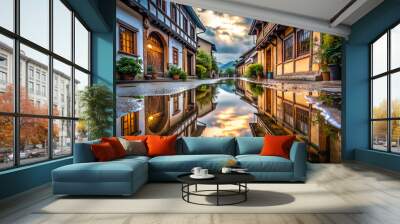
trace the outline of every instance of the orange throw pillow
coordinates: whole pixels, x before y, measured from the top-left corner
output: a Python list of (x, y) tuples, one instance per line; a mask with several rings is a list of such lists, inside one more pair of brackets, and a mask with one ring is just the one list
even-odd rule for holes
[(291, 135), (287, 136), (281, 136), (265, 135), (264, 138), (264, 144), (262, 149), (260, 155), (265, 156), (278, 156), (283, 157), (289, 159), (290, 155), (290, 149), (296, 137), (296, 136)]
[(148, 156), (152, 157), (166, 155), (176, 155), (176, 145), (177, 135), (167, 136), (163, 136), (152, 135), (148, 136), (146, 141), (148, 149)]
[(103, 142), (103, 143), (91, 145), (91, 149), (97, 161), (101, 162), (113, 160), (117, 158), (117, 157), (115, 154), (115, 152), (111, 144), (107, 142)]
[(126, 156), (126, 151), (123, 146), (118, 139), (119, 138), (113, 137), (103, 137), (101, 140), (101, 142), (107, 142), (111, 145), (114, 150), (115, 154), (118, 157), (116, 158), (121, 158)]
[(140, 136), (124, 136), (125, 139), (129, 141), (137, 141), (139, 140), (145, 142), (148, 136), (146, 135), (142, 135)]

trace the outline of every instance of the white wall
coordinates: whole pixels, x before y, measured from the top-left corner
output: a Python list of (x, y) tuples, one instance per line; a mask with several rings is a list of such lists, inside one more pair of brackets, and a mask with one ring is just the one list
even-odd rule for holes
[[(122, 3), (118, 1), (117, 7), (116, 14), (117, 19), (122, 21), (127, 24), (137, 29), (138, 30), (137, 37), (138, 52), (138, 56), (143, 59), (143, 30), (143, 17), (138, 13), (134, 11)], [(118, 54), (119, 45), (119, 41), (118, 25), (116, 35), (117, 35), (116, 48)]]
[(183, 47), (181, 43), (174, 39), (175, 38), (170, 37), (169, 40), (169, 61), (172, 65), (173, 61), (173, 52), (172, 48), (174, 47), (178, 49), (178, 66), (183, 69)]

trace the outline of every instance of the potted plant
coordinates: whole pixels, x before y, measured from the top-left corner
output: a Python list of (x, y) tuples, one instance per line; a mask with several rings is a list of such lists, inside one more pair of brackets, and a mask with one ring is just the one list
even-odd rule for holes
[(148, 74), (151, 78), (152, 79), (156, 79), (157, 77), (157, 75), (155, 67), (152, 65), (148, 65), (147, 68), (147, 76)]
[(182, 71), (182, 69), (175, 65), (170, 65), (168, 72), (169, 77), (170, 77), (174, 80), (178, 80), (180, 79), (180, 75)]
[(246, 72), (247, 77), (252, 78), (258, 78), (258, 79), (262, 78), (263, 74), (263, 65), (261, 64), (250, 64)]
[[(330, 74), (330, 80), (340, 80), (341, 76), (341, 69), (340, 67), (342, 59), (342, 49), (343, 39), (340, 37), (327, 34), (323, 34), (322, 38), (321, 51), (321, 61), (325, 63), (323, 64), (322, 65), (322, 69), (325, 65)], [(324, 73), (321, 74), (324, 75)], [(325, 72), (327, 71), (322, 71)]]
[(79, 105), (82, 110), (81, 118), (83, 122), (87, 128), (88, 132), (89, 140), (97, 139), (103, 137), (110, 136), (111, 132), (110, 132), (112, 125), (113, 110), (114, 106), (113, 94), (107, 86), (99, 84), (94, 85), (86, 88), (79, 94), (80, 98)]
[(136, 58), (123, 57), (119, 59), (116, 64), (116, 68), (119, 75), (119, 78), (123, 80), (133, 80), (136, 76), (142, 72), (142, 61), (140, 58), (134, 59)]

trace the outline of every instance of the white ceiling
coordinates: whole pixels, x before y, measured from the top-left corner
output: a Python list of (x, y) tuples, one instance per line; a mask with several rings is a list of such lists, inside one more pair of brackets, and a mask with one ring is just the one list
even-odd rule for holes
[[(346, 37), (350, 34), (350, 26), (382, 2), (384, 0), (172, 0), (178, 3), (190, 5), (196, 7), (213, 10), (230, 14), (256, 19), (274, 23), (322, 32), (329, 33)], [(349, 4), (349, 8), (345, 6)]]

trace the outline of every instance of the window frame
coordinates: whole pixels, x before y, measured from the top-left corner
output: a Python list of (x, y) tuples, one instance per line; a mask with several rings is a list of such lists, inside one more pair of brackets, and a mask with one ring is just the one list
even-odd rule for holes
[(180, 105), (179, 100), (180, 94), (175, 94), (172, 96), (173, 102), (173, 115), (175, 115), (179, 113), (180, 113), (180, 108), (179, 110)]
[[(297, 30), (296, 33), (296, 57), (300, 57), (309, 55), (311, 52), (312, 46), (311, 45), (312, 40), (312, 36), (313, 32), (312, 31), (304, 30)], [(299, 36), (300, 32), (301, 33), (304, 35), (306, 32), (309, 33), (308, 50), (306, 51), (302, 51), (302, 49), (298, 49), (302, 46)]]
[[(391, 69), (391, 32), (395, 27), (400, 26), (400, 21), (397, 21), (374, 39), (368, 44), (369, 50), (369, 145), (369, 149), (373, 151), (383, 152), (393, 154), (400, 154), (400, 152), (392, 152), (392, 122), (396, 121), (400, 121), (400, 117), (396, 117), (392, 116), (392, 111), (391, 84), (392, 76), (393, 76), (400, 72), (400, 67), (395, 68)], [(385, 118), (373, 118), (373, 81), (384, 77), (386, 78), (387, 96), (387, 103), (386, 107), (387, 113)], [(386, 71), (378, 74), (373, 75), (373, 44), (387, 34), (387, 53), (386, 51), (387, 57)], [(386, 150), (381, 150), (374, 148), (374, 143), (373, 122), (386, 122)]]
[[(120, 20), (117, 21), (118, 27), (118, 40), (119, 46), (118, 53), (128, 55), (137, 57), (138, 55), (138, 40), (137, 42), (138, 36), (137, 38), (139, 30), (136, 28)], [(121, 31), (121, 27), (128, 31), (128, 32), (132, 33), (132, 53), (123, 51), (122, 48)]]
[[(49, 45), (48, 49), (24, 37), (20, 33), (20, 0), (15, 0), (13, 8), (14, 12), (14, 26), (12, 31), (0, 26), (0, 35), (12, 39), (13, 43), (12, 66), (12, 72), (14, 83), (14, 93), (13, 106), (14, 108), (12, 112), (4, 112), (0, 111), (0, 116), (5, 117), (11, 117), (13, 121), (13, 165), (9, 167), (0, 168), (0, 172), (26, 166), (42, 163), (49, 161), (62, 159), (73, 155), (75, 139), (75, 130), (76, 122), (80, 119), (74, 116), (76, 111), (72, 106), (72, 115), (66, 117), (53, 115), (53, 96), (52, 92), (53, 88), (53, 58), (73, 68), (71, 72), (71, 84), (75, 79), (75, 69), (76, 69), (88, 75), (89, 79), (88, 85), (92, 86), (92, 77), (91, 73), (92, 59), (91, 54), (92, 44), (91, 42), (92, 32), (83, 20), (65, 0), (60, 0), (71, 12), (71, 16), (70, 20), (72, 27), (71, 34), (71, 50), (72, 54), (70, 59), (65, 58), (53, 51), (53, 34), (54, 30), (53, 25), (54, 18), (53, 9), (53, 0), (49, 0)], [(23, 113), (20, 112), (20, 91), (21, 87), (20, 74), (21, 55), (20, 48), (21, 44), (48, 56), (48, 82), (46, 90), (49, 91), (47, 104), (49, 109), (46, 115)], [(39, 118), (46, 119), (48, 124), (47, 149), (48, 155), (41, 160), (36, 162), (21, 163), (20, 152), (20, 118)], [(50, 144), (53, 140), (53, 121), (58, 120), (67, 120), (72, 122), (71, 139), (71, 154), (60, 156), (53, 156), (54, 146)], [(88, 32), (88, 70), (75, 63), (75, 18), (79, 21)], [(75, 105), (75, 85), (72, 85), (72, 105)], [(26, 73), (27, 81), (30, 78), (28, 73)]]
[(172, 57), (173, 61), (172, 59), (174, 65), (179, 65), (179, 51), (176, 47), (172, 47)]
[[(291, 33), (291, 34), (284, 38), (283, 41), (282, 47), (283, 53), (283, 62), (287, 62), (293, 60), (294, 60), (295, 56), (294, 53), (295, 55), (295, 38), (294, 33)], [(286, 41), (288, 41), (291, 37), (292, 39), (292, 44), (291, 49), (292, 47), (291, 57), (289, 58), (287, 58), (286, 51)]]

